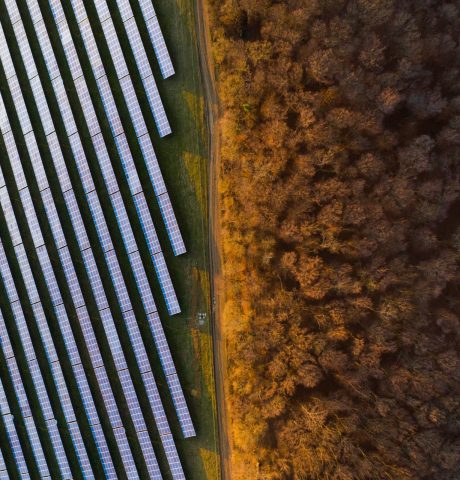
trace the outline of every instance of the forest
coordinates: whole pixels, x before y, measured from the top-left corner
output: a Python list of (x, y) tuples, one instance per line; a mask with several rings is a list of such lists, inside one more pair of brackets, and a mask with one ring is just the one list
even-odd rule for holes
[(458, 480), (460, 473), (460, 255), (460, 1), (417, 0), (208, 0), (222, 116), (220, 126), (222, 138), (220, 180), (225, 284), (227, 288), (223, 322), (226, 335), (233, 457), (233, 479), (353, 480)]

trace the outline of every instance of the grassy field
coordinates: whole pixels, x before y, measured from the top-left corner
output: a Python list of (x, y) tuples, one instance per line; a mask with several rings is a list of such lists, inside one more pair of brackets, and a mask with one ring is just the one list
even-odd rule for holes
[[(154, 2), (176, 70), (176, 75), (164, 81), (157, 81), (173, 131), (172, 135), (155, 142), (155, 147), (188, 251), (186, 255), (174, 258), (170, 249), (165, 252), (182, 309), (182, 314), (172, 317), (163, 316), (165, 328), (198, 434), (195, 439), (176, 440), (184, 465), (186, 475), (191, 479), (219, 479), (219, 461), (217, 447), (217, 430), (211, 329), (210, 324), (210, 292), (208, 262), (208, 242), (207, 179), (208, 159), (204, 102), (196, 43), (193, 0), (173, 0), (166, 2)], [(168, 245), (167, 239), (163, 237), (163, 245)], [(153, 61), (151, 65), (159, 71)]]

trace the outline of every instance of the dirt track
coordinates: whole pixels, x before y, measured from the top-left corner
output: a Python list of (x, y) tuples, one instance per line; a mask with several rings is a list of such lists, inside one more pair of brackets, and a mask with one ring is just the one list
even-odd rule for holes
[(225, 343), (222, 333), (222, 311), (224, 303), (224, 296), (223, 279), (221, 266), (220, 233), (220, 210), (218, 190), (218, 177), (220, 165), (220, 143), (221, 135), (219, 127), (220, 110), (218, 97), (215, 86), (215, 70), (212, 58), (210, 32), (205, 2), (207, 0), (196, 0), (196, 25), (198, 49), (205, 93), (206, 108), (207, 116), (209, 155), (210, 159), (209, 168), (208, 194), (209, 202), (209, 243), (212, 303), (212, 324), (217, 408), (219, 429), (219, 444), (221, 463), (221, 480), (231, 480), (230, 462), (231, 448), (228, 428), (229, 422), (226, 399), (226, 358)]

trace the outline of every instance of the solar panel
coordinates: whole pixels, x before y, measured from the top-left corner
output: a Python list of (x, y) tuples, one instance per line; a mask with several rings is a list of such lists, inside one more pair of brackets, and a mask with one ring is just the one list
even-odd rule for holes
[(47, 188), (43, 190), (42, 189), (41, 194), (42, 200), (44, 205), (47, 217), (56, 245), (58, 249), (63, 247), (67, 244), (62, 226), (56, 208), (52, 194), (51, 190)]
[(11, 23), (13, 24), (20, 20), (20, 14), (17, 6), (15, 0), (5, 0), (5, 5), (9, 13)]
[(97, 378), (100, 390), (107, 410), (108, 416), (112, 426), (114, 429), (122, 426), (122, 422), (119, 414), (118, 409), (110, 384), (105, 368), (101, 367), (95, 369), (95, 373)]
[(150, 478), (154, 480), (161, 480), (162, 477), (154, 451), (147, 431), (137, 432), (138, 439), (140, 444), (147, 467), (149, 474)]
[(97, 80), (97, 83), (102, 102), (107, 116), (112, 133), (115, 136), (123, 133), (123, 128), (113, 96), (110, 87), (107, 77), (104, 75)]
[(34, 421), (32, 417), (26, 417), (24, 421), (30, 442), (31, 447), (32, 447), (39, 471), (41, 476), (44, 477), (50, 476), (50, 475), (45, 457), (40, 441), (36, 427)]
[(35, 210), (34, 203), (30, 194), (29, 188), (27, 187), (19, 192), (20, 197), (23, 205), (23, 209), (30, 229), (35, 248), (41, 247), (45, 243)]
[(133, 17), (133, 13), (130, 5), (129, 0), (119, 0), (121, 1), (117, 1), (117, 3), (121, 18), (122, 18), (123, 22), (126, 22), (129, 18)]
[(75, 80), (75, 85), (76, 89), (89, 131), (91, 136), (93, 136), (100, 132), (99, 124), (97, 118), (95, 111), (93, 107), (91, 97), (84, 77), (81, 77)]
[(6, 77), (8, 79), (15, 75), (15, 70), (11, 55), (9, 50), (4, 31), (0, 24), (0, 58), (4, 68)]
[(86, 345), (90, 356), (93, 367), (94, 368), (103, 366), (103, 362), (101, 354), (99, 349), (90, 318), (87, 310), (85, 306), (83, 306), (76, 309), (78, 318), (83, 334), (85, 338)]
[(0, 346), (6, 359), (7, 359), (14, 356), (14, 354), (10, 339), (6, 329), (6, 325), (5, 325), (2, 313), (0, 312)]
[[(110, 193), (118, 188), (115, 177), (111, 168), (107, 151), (101, 135), (98, 135), (99, 138), (95, 139), (95, 147), (98, 152), (103, 174)], [(88, 124), (94, 124), (90, 129), (93, 135), (97, 135), (99, 128), (96, 115), (92, 106), (90, 97), (83, 78), (81, 78), (77, 84), (77, 89)], [(141, 125), (137, 127), (138, 133), (140, 128), (145, 124), (141, 115), (140, 108), (135, 97), (134, 90), (129, 79), (127, 83), (125, 79), (122, 86), (128, 94), (127, 100), (130, 111), (136, 124)], [(107, 106), (106, 111), (115, 113), (109, 114), (112, 119), (112, 124), (119, 119), (113, 100), (108, 83), (105, 77), (100, 88), (103, 96), (107, 97)], [(125, 222), (127, 218), (124, 214), (126, 213), (123, 207), (119, 206), (118, 212), (123, 220), (122, 224), (122, 235), (124, 232), (124, 240), (128, 242), (128, 251), (132, 251), (133, 239), (128, 228), (129, 223)], [(123, 59), (120, 49), (116, 34), (111, 21), (105, 22), (106, 26), (105, 31), (108, 37), (109, 44), (118, 52), (120, 53), (119, 58)], [(91, 29), (86, 19), (81, 26), (85, 31), (81, 33), (93, 47), (92, 51), (97, 51), (92, 33), (87, 29)], [(173, 308), (169, 311), (177, 313), (178, 309), (177, 299), (167, 297), (167, 305), (174, 304)], [(167, 276), (159, 281), (163, 283), (163, 291), (170, 293), (172, 285), (164, 285), (170, 275)], [(94, 57), (93, 66), (95, 61), (99, 62), (100, 57)], [(153, 148), (150, 148), (150, 153), (154, 155)], [(124, 60), (120, 67), (125, 68)], [(117, 133), (115, 128), (113, 133)], [(160, 172), (160, 181), (162, 181)], [(140, 130), (141, 133), (145, 130)], [(174, 291), (172, 290), (174, 298)]]
[(39, 332), (43, 342), (49, 363), (56, 362), (58, 361), (58, 357), (55, 348), (53, 340), (51, 335), (44, 311), (42, 307), (41, 303), (35, 303), (32, 307), (37, 325), (39, 329)]
[(75, 365), (81, 363), (81, 359), (78, 350), (75, 340), (65, 308), (63, 304), (54, 306), (56, 314), (64, 341), (66, 347), (67, 355), (71, 365)]
[(25, 135), (32, 130), (32, 126), (30, 120), (27, 110), (19, 83), (16, 74), (8, 79), (8, 84), (16, 109), (23, 134)]
[(65, 87), (62, 78), (58, 76), (52, 80), (53, 87), (60, 110), (63, 119), (66, 132), (69, 137), (77, 132), (77, 128), (70, 105)]
[[(45, 23), (41, 17), (35, 24), (35, 29), (40, 46), (46, 65), (50, 79), (53, 80), (60, 75), (58, 66), (51, 44), (46, 28)], [(29, 10), (32, 15), (32, 12), (29, 6)], [(38, 4), (37, 7), (38, 10)]]
[(88, 419), (90, 425), (94, 425), (99, 423), (99, 417), (96, 408), (86, 376), (83, 366), (81, 364), (73, 365), (73, 370), (75, 379), (81, 396), (86, 415)]
[(156, 346), (165, 375), (170, 375), (176, 373), (176, 370), (174, 364), (163, 328), (161, 321), (157, 312), (155, 312), (147, 316), (149, 324)]
[(128, 215), (125, 208), (123, 200), (120, 193), (117, 192), (111, 195), (111, 200), (114, 211), (122, 236), (124, 244), (128, 253), (137, 251), (137, 243), (129, 221)]
[(118, 447), (123, 463), (126, 472), (129, 478), (139, 479), (136, 468), (135, 463), (130, 450), (129, 445), (124, 428), (122, 427), (114, 430), (114, 434)]
[(148, 171), (150, 180), (154, 189), (156, 196), (159, 196), (168, 191), (167, 190), (163, 178), (153, 146), (148, 135), (145, 135), (139, 138), (139, 144), (141, 148), (143, 155), (144, 160)]
[(186, 252), (186, 250), (173, 209), (168, 193), (166, 192), (157, 198), (170, 241), (175, 255), (180, 255)]
[(69, 190), (64, 193), (64, 197), (74, 230), (80, 249), (84, 250), (90, 247), (90, 243), (87, 235), (83, 220), (81, 216), (78, 204), (76, 199), (73, 190)]
[(49, 4), (54, 18), (56, 23), (58, 24), (63, 21), (65, 21), (65, 16), (62, 5), (60, 0), (49, 0)]
[(84, 305), (85, 303), (79, 284), (77, 275), (76, 274), (69, 251), (67, 247), (63, 247), (58, 250), (59, 255), (63, 269), (72, 298), (74, 304), (77, 308)]
[(63, 302), (60, 292), (47, 251), (44, 245), (36, 249), (37, 254), (41, 267), (49, 293), (53, 306), (55, 305), (62, 304)]
[(36, 24), (41, 21), (42, 21), (43, 18), (40, 10), (39, 5), (37, 0), (27, 0), (27, 6), (32, 19), (32, 23)]
[(129, 259), (133, 273), (135, 277), (136, 283), (139, 289), (141, 297), (146, 313), (150, 313), (157, 310), (144, 268), (142, 262), (139, 252), (135, 251), (129, 255)]
[[(11, 129), (6, 109), (4, 103), (2, 95), (0, 95), (0, 129), (2, 132), (4, 134), (10, 131)], [(1, 180), (2, 182), (0, 186), (4, 185), (4, 180), (2, 174)], [(0, 51), (2, 47), (0, 44)]]
[(112, 316), (110, 309), (106, 307), (106, 309), (100, 311), (100, 315), (104, 328), (106, 337), (108, 341), (114, 363), (117, 371), (122, 370), (127, 368), (125, 357), (123, 351), (118, 335)]
[(70, 30), (64, 16), (60, 0), (53, 0), (49, 2), (51, 3), (60, 10), (53, 11), (53, 13), (64, 51), (73, 79), (75, 80), (83, 76), (83, 72), (79, 61), (77, 52), (74, 45)]
[[(13, 23), (13, 28), (14, 32), (20, 51), (23, 61), (29, 80), (33, 78), (38, 75), (38, 73), (29, 43), (27, 37), (22, 20), (18, 20), (17, 22)], [(8, 10), (8, 4), (7, 7)]]
[(43, 379), (37, 360), (30, 360), (28, 363), (32, 379), (35, 389), (41, 408), (45, 420), (53, 419), (54, 415), (49, 399), (48, 395)]
[(122, 312), (133, 309), (130, 300), (118, 261), (115, 251), (113, 249), (105, 252), (105, 257), (109, 270), (115, 289), (118, 301)]
[(185, 480), (185, 477), (180, 460), (172, 434), (161, 438), (163, 447), (166, 455), (172, 476), (174, 480)]
[(120, 79), (120, 85), (127, 105), (134, 128), (138, 137), (143, 135), (147, 133), (147, 129), (137, 98), (130, 76), (126, 76)]
[(19, 301), (16, 301), (10, 304), (15, 320), (16, 325), (23, 347), (25, 356), (28, 362), (32, 361), (36, 358), (35, 353), (32, 342), (30, 338), (29, 332), (22, 308)]
[(6, 186), (0, 188), (0, 202), (5, 218), (12, 241), (15, 246), (22, 242), (22, 238), (20, 234), (19, 228), (16, 220), (13, 208)]
[(167, 383), (174, 403), (175, 408), (179, 421), (184, 438), (194, 437), (196, 435), (190, 415), (180, 383), (179, 379), (176, 373), (171, 375), (166, 376)]
[(93, 137), (93, 143), (97, 156), (97, 157), (108, 193), (111, 194), (119, 190), (117, 181), (112, 167), (110, 158), (104, 142), (103, 136), (99, 133)]
[[(132, 14), (130, 18), (124, 22), (125, 27), (130, 45), (133, 52), (134, 56), (141, 78), (145, 78), (153, 74), (151, 70), (147, 55), (143, 46), (142, 40), (135, 20)], [(119, 6), (119, 7), (127, 3), (129, 6), (129, 2), (120, 0), (116, 2)]]
[(154, 377), (152, 372), (147, 372), (142, 375), (143, 381), (145, 385), (150, 404), (154, 415), (156, 425), (160, 436), (170, 435), (171, 433), (169, 425)]
[(104, 470), (104, 472), (108, 480), (114, 480), (118, 479), (116, 471), (113, 465), (111, 457), (110, 452), (106, 443), (101, 425), (96, 424), (91, 426), (91, 430), (95, 439), (95, 440), (102, 463)]
[(150, 365), (148, 357), (144, 345), (138, 325), (135, 315), (133, 310), (129, 310), (125, 312), (124, 311), (123, 316), (124, 322), (127, 328), (133, 350), (136, 357), (137, 362), (140, 372), (142, 373), (150, 371)]
[(21, 190), (27, 186), (27, 184), (22, 166), (21, 161), (16, 145), (13, 134), (10, 130), (9, 132), (3, 134), (3, 137), (6, 148), (15, 179), (18, 190)]
[[(49, 136), (49, 146), (70, 215), (98, 305), (116, 362), (122, 384), (150, 473), (153, 478), (161, 478), (148, 434), (145, 430), (145, 424), (131, 379), (127, 370), (119, 339), (109, 310), (105, 308), (107, 301), (68, 174), (40, 81), (37, 76), (32, 84), (39, 111), (46, 132)], [(127, 143), (93, 35), (82, 2), (76, 0), (72, 3), (78, 19), (82, 24), (82, 35), (96, 75), (99, 79), (98, 86), (108, 114), (114, 134), (123, 134), (117, 144), (118, 149), (123, 152), (124, 166), (132, 194), (141, 194), (134, 198), (152, 256), (161, 251), (141, 185)], [(81, 102), (89, 106), (83, 108), (87, 120), (93, 121), (94, 128), (90, 129), (95, 139), (95, 147), (103, 145), (100, 150), (96, 149), (104, 178), (106, 182), (124, 241), (127, 246), (136, 280), (147, 312), (156, 312), (156, 307), (131, 228), (128, 217), (105, 146), (84, 77), (78, 94)], [(104, 400), (109, 409), (116, 407), (88, 314), (66, 243), (42, 164), (38, 170), (34, 167), (44, 203), (52, 228), (68, 283), (78, 309), (77, 313), (88, 345), (93, 365), (98, 366), (96, 375), (103, 391)], [(93, 193), (93, 200), (97, 197), (65, 89), (39, 9), (35, 2), (31, 2), (32, 17), (41, 38), (40, 44), (53, 84), (66, 129), (86, 193)], [(149, 363), (110, 237), (98, 200), (90, 202), (88, 194), (88, 203), (92, 205), (91, 211), (96, 224), (97, 228), (106, 230), (105, 256), (112, 276), (116, 276), (114, 283), (134, 350), (142, 372), (149, 373)], [(31, 213), (27, 214), (34, 242), (55, 309), (60, 308), (56, 315), (67, 319), (67, 325), (61, 327), (66, 345), (76, 353), (72, 361), (73, 368), (78, 366), (79, 357), (53, 270), (46, 250), (28, 189), (21, 196), (24, 207), (31, 206)], [(108, 42), (120, 57), (114, 58), (118, 75), (127, 75), (128, 71), (105, 1), (96, 4)], [(77, 70), (81, 70), (70, 33), (61, 7), (56, 0), (50, 0), (54, 17), (63, 24), (58, 26), (63, 42), (67, 44), (66, 55), (75, 66), (71, 68), (73, 77), (77, 78)], [(132, 83), (129, 78), (122, 86), (137, 134), (143, 136), (147, 131)], [(135, 467), (124, 430), (120, 428), (116, 436), (126, 470), (130, 474), (137, 476)], [(160, 254), (154, 262), (164, 293), (175, 296), (163, 256)], [(29, 152), (40, 157), (33, 133), (26, 138)], [(27, 112), (24, 105), (21, 124), (23, 131), (27, 135)], [(71, 401), (64, 389), (58, 393), (64, 408), (65, 403)], [(61, 388), (59, 373), (53, 373), (58, 389)], [(29, 79), (35, 65), (31, 63), (28, 69)], [(160, 171), (160, 180), (155, 181), (157, 188), (162, 179)], [(130, 15), (130, 9), (125, 6), (126, 15)], [(67, 422), (71, 418), (69, 410), (66, 415)], [(51, 202), (51, 207), (47, 207), (45, 199)], [(17, 35), (24, 35), (17, 27)], [(137, 27), (131, 37), (136, 38)], [(140, 49), (139, 59), (145, 51)], [(23, 57), (29, 58), (24, 49)], [(154, 81), (150, 88), (154, 92)], [(78, 435), (74, 441), (78, 445)]]
[(96, 79), (104, 75), (105, 71), (95, 40), (94, 36), (91, 29), (89, 21), (86, 19), (79, 24), (81, 34), (92, 69)]
[(18, 366), (15, 357), (10, 357), (12, 358), (7, 359), (7, 363), (8, 369), (11, 379), (17, 400), (23, 417), (31, 417), (32, 413), (22, 381)]
[(4, 388), (2, 383), (0, 379), (0, 414), (2, 415), (6, 415), (11, 413), (10, 410), (6, 395), (4, 389)]
[(88, 203), (90, 210), (97, 232), (101, 246), (104, 251), (110, 250), (114, 248), (112, 243), (110, 234), (106, 223), (104, 217), (101, 205), (100, 205), (97, 193), (95, 191), (88, 193), (87, 197)]
[[(0, 479), (2, 474), (3, 476), (6, 470), (6, 466), (2, 450), (0, 450)], [(8, 477), (3, 477), (6, 478)]]
[(93, 292), (98, 309), (100, 310), (108, 308), (108, 302), (95, 260), (93, 253), (91, 249), (86, 250), (82, 251), (82, 255), (86, 270)]
[(46, 135), (48, 135), (54, 131), (54, 125), (50, 110), (49, 110), (40, 79), (38, 75), (30, 80), (30, 83), (33, 94), (38, 110), (42, 125)]
[(49, 147), (53, 162), (58, 178), (61, 188), (62, 192), (65, 193), (72, 188), (72, 186), (65, 162), (59, 143), (56, 133), (51, 133), (47, 138)]
[[(133, 17), (125, 22), (126, 30), (129, 42), (134, 55), (135, 60), (142, 79), (145, 90), (159, 133), (161, 137), (171, 133), (171, 129), (153, 76), (137, 25)], [(121, 79), (129, 74), (122, 52), (115, 29), (111, 20), (106, 20), (103, 24), (104, 33), (106, 37), (117, 72), (117, 76)], [(126, 5), (121, 5), (126, 9)], [(101, 4), (106, 2), (97, 2)], [(134, 105), (132, 108), (137, 109)]]
[(95, 478), (92, 469), (90, 461), (88, 457), (82, 436), (78, 425), (75, 421), (67, 425), (69, 431), (71, 436), (81, 470), (83, 474), (83, 478), (91, 480)]
[(19, 438), (15, 427), (14, 420), (12, 415), (4, 415), (3, 419), (5, 427), (16, 465), (20, 474), (22, 475), (28, 473), (28, 469), (23, 453)]
[(110, 13), (107, 5), (105, 1), (99, 1), (95, 3), (95, 5), (100, 22), (104, 22), (106, 19), (110, 18)]
[(29, 298), (31, 304), (33, 304), (40, 301), (40, 298), (33, 275), (27, 256), (25, 249), (23, 244), (19, 244), (14, 247), (17, 260), (22, 274)]
[[(115, 68), (118, 78), (122, 78), (129, 75), (129, 71), (123, 55), (116, 30), (110, 16), (105, 21), (100, 18), (105, 37), (108, 45), (112, 60), (114, 63)], [(100, 0), (97, 4), (106, 6), (106, 2)]]
[(134, 201), (138, 215), (144, 234), (146, 238), (150, 253), (152, 256), (162, 251), (156, 232), (152, 218), (148, 207), (147, 202), (143, 193), (138, 194), (133, 196)]
[(54, 450), (56, 458), (62, 478), (67, 479), (72, 479), (72, 473), (69, 465), (67, 459), (63, 444), (60, 435), (56, 420), (51, 420), (47, 422), (47, 427)]
[(4, 249), (4, 248), (2, 243), (0, 239), (0, 272), (7, 292), (8, 298), (11, 303), (18, 300), (18, 295), (16, 290), (15, 285)]
[(67, 423), (74, 422), (76, 421), (76, 418), (68, 389), (59, 362), (52, 362), (51, 365), (51, 370), (61, 404), (64, 413), (65, 419)]
[(178, 314), (181, 310), (177, 298), (170, 276), (162, 251), (153, 256), (153, 260), (155, 268), (163, 295), (166, 301), (168, 311), (170, 315)]
[(36, 138), (33, 132), (30, 132), (24, 136), (28, 152), (35, 175), (36, 180), (40, 191), (45, 189), (49, 187), (46, 174), (36, 140)]
[[(153, 45), (163, 78), (167, 78), (171, 76), (175, 73), (169, 53), (157, 17), (155, 16), (146, 21), (146, 24), (152, 44)], [(144, 12), (144, 6), (151, 3), (150, 0), (141, 0), (140, 4)]]
[(136, 431), (141, 431), (147, 429), (143, 416), (132, 381), (129, 371), (127, 370), (119, 370), (118, 373), (121, 383), (125, 397), (133, 422)]
[(91, 173), (88, 164), (81, 142), (80, 137), (78, 133), (73, 133), (75, 134), (69, 136), (69, 140), (72, 150), (76, 166), (79, 172), (79, 176), (83, 186), (85, 193), (92, 192), (95, 188)]
[(77, 23), (84, 21), (87, 17), (86, 11), (83, 3), (82, 0), (71, 0), (72, 7), (74, 11), (76, 17)]
[(153, 17), (156, 16), (156, 13), (153, 6), (152, 2), (149, 0), (144, 1), (140, 0), (139, 1), (139, 5), (141, 9), (144, 20), (146, 22)]
[(146, 92), (150, 107), (153, 113), (156, 124), (160, 137), (163, 137), (170, 134), (172, 131), (168, 120), (166, 114), (157, 86), (154, 79), (153, 74), (143, 79), (144, 88)]
[(126, 137), (124, 133), (123, 133), (115, 137), (115, 141), (119, 155), (121, 160), (125, 175), (129, 185), (130, 189), (132, 195), (142, 192), (142, 186), (132, 157), (128, 143)]

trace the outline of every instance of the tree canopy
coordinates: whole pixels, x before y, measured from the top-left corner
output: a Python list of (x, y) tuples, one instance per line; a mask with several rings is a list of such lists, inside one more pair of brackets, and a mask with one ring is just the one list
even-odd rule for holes
[(427, 0), (210, 0), (214, 51), (219, 77), (218, 87), (223, 109), (221, 192), (223, 209), (224, 269), (228, 288), (225, 314), (234, 445), (238, 456), (235, 478), (346, 480), (358, 479), (457, 480), (460, 470), (460, 286), (459, 263), (460, 231), (460, 1)]

